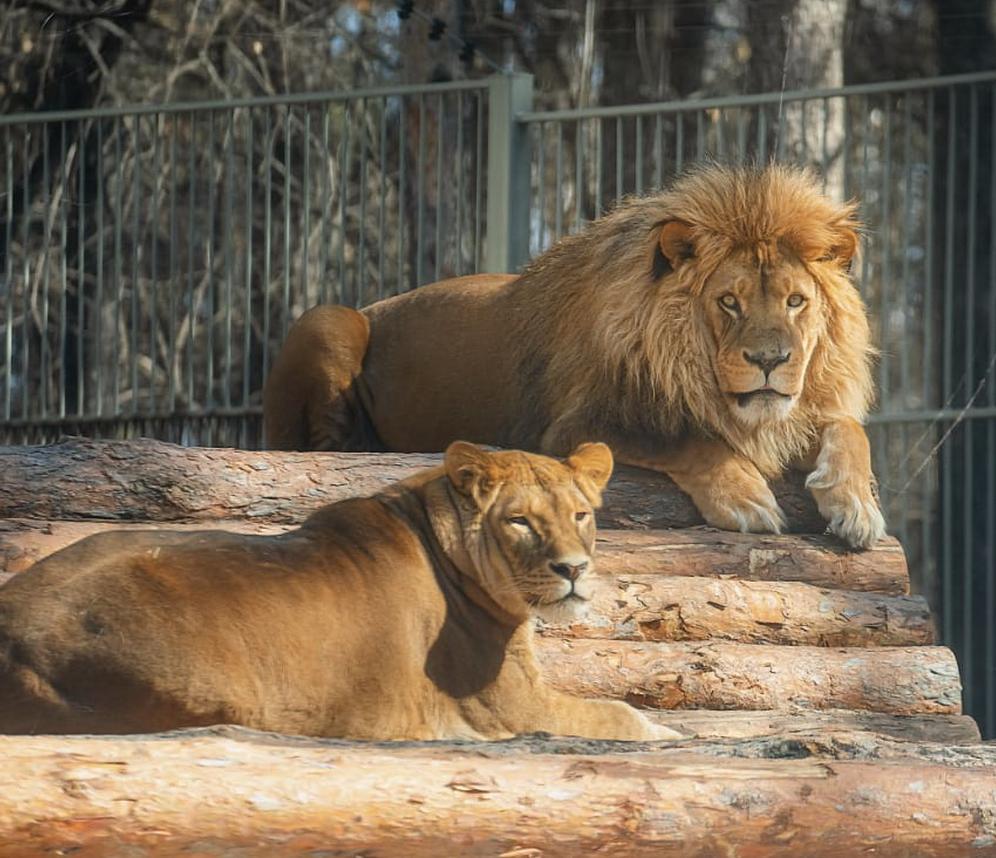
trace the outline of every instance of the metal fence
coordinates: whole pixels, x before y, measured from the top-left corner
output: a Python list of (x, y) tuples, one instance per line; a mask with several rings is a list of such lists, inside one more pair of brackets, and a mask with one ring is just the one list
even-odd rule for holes
[(996, 146), (996, 72), (942, 79), (575, 111), (533, 113), (531, 78), (505, 75), (485, 82), (207, 104), (0, 117), (0, 367), (0, 442), (45, 441), (65, 432), (118, 436), (145, 434), (185, 443), (259, 445), (259, 388), (289, 322), (316, 301), (361, 304), (443, 277), (478, 270), (512, 270), (561, 235), (579, 228), (623, 195), (658, 188), (694, 160), (786, 160), (814, 165), (833, 195), (859, 197), (868, 234), (857, 278), (871, 312), (881, 356), (876, 368), (880, 400), (869, 427), (886, 516), (908, 552), (915, 588), (933, 599), (943, 640), (955, 647), (963, 670), (966, 708), (996, 736)]

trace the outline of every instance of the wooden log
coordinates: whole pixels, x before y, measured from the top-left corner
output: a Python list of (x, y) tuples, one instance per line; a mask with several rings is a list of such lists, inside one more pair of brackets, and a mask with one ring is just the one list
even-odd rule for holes
[[(387, 484), (439, 463), (439, 455), (393, 454), (256, 452), (216, 448), (185, 448), (153, 440), (111, 441), (71, 438), (47, 447), (0, 447), (0, 471), (4, 476), (4, 491), (0, 497), (0, 518), (175, 521), (244, 518), (262, 522), (297, 522), (320, 505), (344, 498), (370, 494)], [(650, 528), (687, 527), (703, 523), (688, 497), (663, 475), (644, 470), (620, 467), (606, 492), (600, 518), (602, 526)], [(795, 473), (774, 487), (793, 531), (822, 533), (826, 526), (801, 483), (801, 476)]]
[(416, 744), (385, 746), (299, 740), (229, 731), (124, 738), (0, 737), (0, 857), (33, 854), (125, 855), (137, 853), (259, 856), (328, 854), (415, 858), (445, 855), (540, 858), (596, 854), (602, 856), (801, 856), (824, 858), (863, 854), (949, 858), (996, 854), (996, 746), (950, 747), (893, 742), (866, 734), (656, 746), (528, 739), (488, 745)]
[(804, 646), (790, 647), (713, 642), (695, 643), (642, 643), (537, 637), (537, 649), (544, 675), (553, 686), (584, 696), (623, 699), (639, 707), (671, 709), (783, 709), (796, 706), (818, 709), (855, 709), (903, 715), (927, 713), (961, 714), (961, 684), (954, 654), (945, 647), (897, 647), (836, 649)]
[[(597, 544), (597, 568), (602, 575), (615, 576), (636, 574), (701, 576), (760, 581), (796, 581), (823, 587), (898, 594), (907, 593), (909, 580), (904, 552), (895, 538), (886, 539), (867, 552), (849, 551), (833, 537), (813, 535), (773, 536), (738, 534), (701, 527), (687, 529), (646, 531), (601, 529)], [(23, 571), (37, 560), (85, 536), (113, 528), (168, 527), (178, 529), (216, 528), (251, 533), (276, 533), (292, 525), (234, 519), (182, 523), (74, 521), (53, 521), (23, 519), (0, 519), (0, 575)]]
[(720, 639), (740, 642), (841, 647), (914, 646), (933, 643), (934, 635), (929, 606), (921, 596), (893, 596), (817, 588), (805, 584), (777, 582), (749, 582), (724, 579), (621, 575), (617, 578), (600, 576), (589, 611), (584, 617), (565, 625), (541, 624), (541, 633), (551, 636), (640, 641), (697, 641)]
[(710, 739), (744, 739), (776, 736), (785, 737), (846, 732), (873, 733), (899, 740), (919, 742), (931, 742), (949, 745), (972, 744), (981, 741), (979, 727), (972, 717), (965, 715), (927, 715), (903, 716), (863, 711), (794, 709), (788, 710), (646, 710), (645, 714), (657, 723), (670, 728), (689, 738)]

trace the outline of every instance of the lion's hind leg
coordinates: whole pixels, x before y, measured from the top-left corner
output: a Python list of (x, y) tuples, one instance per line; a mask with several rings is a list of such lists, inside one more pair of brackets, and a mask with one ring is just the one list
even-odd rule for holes
[(342, 306), (319, 306), (308, 311), (293, 325), (266, 381), (263, 394), (263, 417), (266, 446), (271, 449), (292, 450), (351, 450), (376, 448), (375, 438), (356, 389), (369, 341), (370, 330), (367, 318), (356, 310)]

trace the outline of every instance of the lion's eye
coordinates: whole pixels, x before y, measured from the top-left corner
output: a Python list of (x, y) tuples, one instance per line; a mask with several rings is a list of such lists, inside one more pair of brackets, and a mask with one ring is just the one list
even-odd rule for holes
[(787, 305), (792, 308), (797, 308), (803, 305), (806, 301), (805, 296), (799, 293), (792, 293), (787, 300)]
[(575, 518), (577, 522), (583, 522), (589, 517), (590, 513), (586, 511), (580, 511), (575, 514)]
[(731, 293), (727, 293), (719, 298), (719, 302), (722, 307), (727, 310), (736, 313), (740, 312), (740, 306), (736, 297)]
[(529, 520), (524, 516), (510, 516), (507, 521), (510, 525), (523, 528), (529, 528), (530, 526)]

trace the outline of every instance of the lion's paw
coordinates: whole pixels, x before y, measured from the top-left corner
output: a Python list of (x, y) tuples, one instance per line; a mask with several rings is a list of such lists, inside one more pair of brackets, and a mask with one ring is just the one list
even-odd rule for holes
[(785, 517), (766, 481), (758, 474), (758, 478), (747, 483), (739, 482), (735, 487), (737, 491), (729, 491), (727, 486), (715, 485), (703, 503), (697, 503), (708, 524), (722, 529), (757, 533), (781, 533), (786, 526)]
[(865, 498), (855, 492), (831, 490), (825, 493), (815, 492), (820, 512), (828, 521), (830, 531), (854, 548), (868, 549), (885, 536), (886, 532), (885, 521), (876, 501), (869, 492)]
[(673, 729), (659, 724), (651, 724), (654, 740), (683, 740), (689, 738), (689, 736)]

